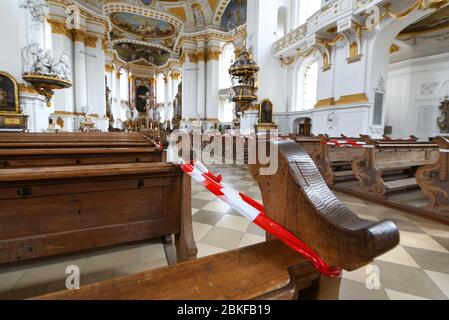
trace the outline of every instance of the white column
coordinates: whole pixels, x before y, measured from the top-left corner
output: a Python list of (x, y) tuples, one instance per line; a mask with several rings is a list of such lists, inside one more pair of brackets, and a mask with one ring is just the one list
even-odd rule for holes
[(164, 121), (168, 120), (170, 116), (170, 109), (169, 111), (170, 105), (170, 101), (169, 82), (169, 74), (167, 73), (165, 74), (164, 75), (164, 103), (165, 117)]
[(197, 119), (197, 64), (196, 55), (195, 51), (189, 50), (185, 50), (186, 55), (184, 64), (182, 69), (183, 79), (182, 95), (183, 103), (182, 114), (183, 112), (183, 120), (188, 122)]
[(74, 41), (74, 66), (73, 70), (74, 74), (74, 82), (73, 82), (75, 94), (75, 109), (76, 113), (83, 113), (84, 109), (87, 105), (87, 85), (86, 62), (86, 57), (85, 53), (86, 47), (84, 41), (84, 35), (76, 31)]
[(206, 56), (205, 48), (205, 44), (203, 40), (198, 43), (197, 56), (197, 62), (198, 60), (197, 69), (197, 115), (199, 119), (206, 119), (206, 73), (205, 54)]
[(105, 56), (102, 47), (102, 42), (99, 36), (95, 42), (85, 46), (86, 54), (86, 60), (87, 100), (87, 104), (89, 107), (89, 113), (92, 117), (97, 129), (104, 131), (108, 131), (108, 119), (106, 118), (105, 71)]
[[(74, 117), (75, 109), (74, 86), (70, 88), (62, 90), (55, 90), (55, 94), (53, 100), (54, 112), (51, 117), (55, 123), (59, 117), (64, 121), (64, 124), (62, 130), (72, 132), (76, 130)], [(74, 54), (72, 38), (71, 35), (65, 27), (64, 22), (51, 20), (52, 34), (52, 48), (53, 56), (57, 58), (64, 54), (68, 55), (69, 66), (72, 71), (72, 76), (70, 80), (74, 85), (74, 73), (73, 52)]]
[(206, 58), (206, 84), (207, 82), (206, 91), (206, 117), (209, 124), (217, 123), (219, 116), (219, 64), (220, 48), (220, 44), (219, 40), (212, 40), (208, 42), (208, 46)]

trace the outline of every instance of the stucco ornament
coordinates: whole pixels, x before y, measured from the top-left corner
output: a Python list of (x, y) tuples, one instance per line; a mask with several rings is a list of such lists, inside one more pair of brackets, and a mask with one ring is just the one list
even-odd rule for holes
[(39, 47), (38, 43), (33, 43), (23, 49), (22, 55), (23, 61), (23, 73), (33, 73), (43, 75), (52, 76), (68, 80), (70, 80), (71, 76), (71, 72), (69, 64), (69, 60), (68, 56), (63, 52), (59, 59), (52, 57), (49, 51), (46, 51)]
[(21, 6), (21, 8), (23, 8), (27, 9), (30, 13), (32, 20), (35, 25), (39, 25), (39, 24), (44, 22), (45, 20), (46, 9), (48, 5), (45, 0), (23, 0)]

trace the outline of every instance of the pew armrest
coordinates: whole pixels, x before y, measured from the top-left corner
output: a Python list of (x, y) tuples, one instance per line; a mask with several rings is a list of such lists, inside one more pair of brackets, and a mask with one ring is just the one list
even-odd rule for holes
[(390, 221), (374, 222), (359, 218), (341, 202), (329, 189), (311, 158), (298, 144), (290, 141), (277, 142), (279, 150), (278, 172), (273, 176), (263, 176), (259, 175), (261, 164), (251, 165), (251, 172), (259, 184), (267, 214), (294, 234), (320, 255), (329, 265), (340, 267), (346, 270), (353, 270), (368, 264), (376, 257), (394, 248), (399, 242), (399, 233), (394, 223)]

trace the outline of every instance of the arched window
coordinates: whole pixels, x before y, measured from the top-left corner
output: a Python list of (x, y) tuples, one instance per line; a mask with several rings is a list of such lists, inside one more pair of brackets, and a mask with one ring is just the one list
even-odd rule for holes
[(279, 39), (283, 37), (287, 32), (287, 9), (285, 6), (281, 6), (278, 10), (278, 14), (277, 19), (278, 23), (277, 28), (277, 38)]
[(227, 89), (231, 87), (232, 83), (231, 78), (229, 74), (229, 69), (235, 59), (235, 52), (234, 54), (235, 49), (234, 45), (232, 43), (228, 43), (223, 47), (222, 52), (220, 57), (219, 66), (220, 69), (219, 74), (219, 88), (222, 89)]
[(128, 101), (129, 99), (129, 94), (128, 77), (128, 73), (126, 69), (122, 68), (120, 71), (120, 99), (123, 101)]
[(161, 73), (157, 75), (156, 83), (157, 99), (157, 103), (165, 103), (165, 85), (164, 74)]
[(219, 90), (220, 88), (219, 115), (220, 121), (225, 123), (233, 121), (233, 113), (234, 103), (228, 100), (228, 96), (227, 89), (230, 89), (232, 87), (232, 83), (231, 78), (229, 74), (229, 69), (233, 63), (235, 59), (235, 47), (232, 43), (228, 43), (224, 45), (220, 58), (219, 65), (220, 70), (219, 73)]
[(309, 110), (314, 108), (317, 100), (318, 73), (319, 67), (318, 63), (315, 59), (305, 60), (303, 66), (299, 69), (298, 74), (298, 100), (297, 110)]
[(318, 11), (320, 10), (321, 6), (321, 0), (299, 0), (298, 15), (298, 26), (303, 24), (307, 22), (307, 18), (308, 19)]

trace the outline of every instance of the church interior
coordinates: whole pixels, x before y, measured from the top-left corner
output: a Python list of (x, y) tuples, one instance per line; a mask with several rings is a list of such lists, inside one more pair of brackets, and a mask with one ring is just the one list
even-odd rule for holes
[(449, 300), (449, 0), (1, 0), (0, 5), (0, 255), (0, 300), (389, 300)]

